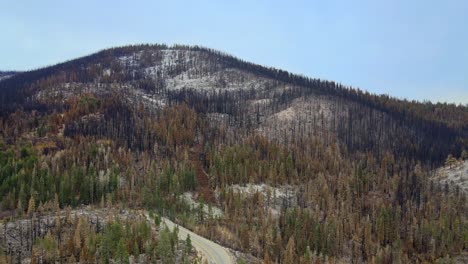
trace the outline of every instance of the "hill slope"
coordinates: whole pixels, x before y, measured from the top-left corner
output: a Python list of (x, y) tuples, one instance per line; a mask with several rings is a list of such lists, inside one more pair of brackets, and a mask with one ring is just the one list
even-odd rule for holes
[[(328, 81), (313, 79), (250, 63), (220, 52), (200, 47), (153, 45), (138, 45), (105, 50), (89, 56), (33, 71), (20, 73), (0, 82), (0, 177), (1, 217), (28, 218), (31, 224), (38, 215), (48, 215), (59, 209), (84, 204), (96, 207), (146, 209), (168, 218), (199, 234), (238, 252), (246, 253), (247, 258), (287, 263), (342, 262), (374, 262), (398, 263), (435, 262), (444, 258), (455, 259), (467, 252), (468, 222), (466, 196), (461, 192), (447, 192), (441, 184), (432, 184), (430, 175), (451, 153), (457, 159), (468, 144), (468, 108), (464, 106), (410, 102), (389, 97), (373, 95)], [(114, 248), (106, 253), (110, 258), (140, 253), (152, 262), (171, 256), (169, 236), (149, 245), (135, 237), (127, 236), (121, 242), (113, 241)], [(54, 245), (60, 261), (103, 258), (96, 249), (102, 245), (75, 232), (77, 238), (62, 244), (60, 229), (55, 230), (46, 240)], [(0, 240), (5, 254), (15, 259), (29, 257), (22, 253), (9, 251), (7, 241)], [(39, 249), (42, 242), (33, 235), (26, 242)], [(147, 235), (144, 230), (125, 224), (130, 233)], [(28, 228), (32, 234), (43, 234), (39, 224)], [(43, 250), (33, 253), (45, 258), (53, 256)], [(109, 228), (122, 228), (119, 222)]]
[[(350, 151), (371, 151), (380, 158), (389, 150), (395, 154), (434, 162), (443, 160), (450, 152), (458, 156), (467, 144), (468, 128), (468, 108), (461, 106), (401, 101), (387, 96), (376, 96), (331, 82), (294, 75), (284, 71), (255, 65), (216, 51), (204, 48), (181, 46), (167, 47), (163, 45), (143, 45), (110, 49), (82, 58), (35, 71), (20, 74), (1, 83), (0, 90), (3, 112), (22, 106), (27, 109), (40, 109), (63, 108), (68, 98), (87, 93), (103, 98), (113, 95), (131, 106), (142, 104), (150, 108), (158, 109), (166, 105), (184, 102), (198, 112), (207, 114), (212, 119), (221, 122), (230, 128), (241, 128), (250, 131), (259, 131), (270, 138), (287, 137), (280, 140), (289, 140), (313, 135), (328, 140), (336, 139), (345, 144)], [(323, 131), (328, 132), (327, 139)]]

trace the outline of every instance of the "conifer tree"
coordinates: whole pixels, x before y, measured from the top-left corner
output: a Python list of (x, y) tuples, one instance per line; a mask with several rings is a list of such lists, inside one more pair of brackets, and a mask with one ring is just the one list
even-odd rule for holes
[(32, 195), (29, 200), (27, 213), (28, 215), (28, 216), (32, 217), (36, 207), (35, 202), (34, 195)]
[(286, 246), (286, 247), (283, 259), (283, 263), (288, 264), (293, 264), (297, 263), (296, 254), (296, 250), (295, 245), (294, 238), (295, 237), (291, 236)]

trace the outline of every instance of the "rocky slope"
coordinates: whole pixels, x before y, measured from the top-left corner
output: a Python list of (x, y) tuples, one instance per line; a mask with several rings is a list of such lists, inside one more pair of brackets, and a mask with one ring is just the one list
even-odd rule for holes
[(468, 196), (468, 160), (463, 161), (458, 161), (453, 164), (442, 167), (436, 170), (435, 174), (432, 177), (433, 180), (444, 187), (453, 191), (458, 190)]

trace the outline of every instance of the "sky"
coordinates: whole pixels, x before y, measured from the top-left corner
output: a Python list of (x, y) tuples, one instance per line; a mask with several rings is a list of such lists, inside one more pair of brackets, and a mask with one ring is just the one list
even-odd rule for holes
[(167, 0), (99, 1), (91, 0), (69, 1), (0, 0), (0, 70), (27, 70), (39, 68), (93, 53), (108, 47), (142, 43), (155, 43), (199, 45), (220, 50), (249, 61), (268, 66), (272, 66), (311, 77), (330, 80), (378, 94), (387, 94), (400, 98), (412, 100), (468, 104), (468, 0), (424, 0), (392, 0), (344, 1), (330, 0), (289, 1), (262, 0), (214, 1), (203, 0), (191, 1)]

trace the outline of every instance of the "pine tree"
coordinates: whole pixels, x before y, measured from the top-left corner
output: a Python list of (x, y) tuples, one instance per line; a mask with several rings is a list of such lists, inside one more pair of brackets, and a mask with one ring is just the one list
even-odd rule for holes
[(27, 212), (28, 216), (32, 217), (32, 216), (35, 211), (35, 200), (33, 194), (30, 198), (28, 205), (28, 208)]
[(20, 191), (18, 197), (17, 210), (18, 208), (19, 213), (23, 214), (25, 208), (24, 208), (27, 197), (26, 196), (24, 184), (21, 184), (20, 189)]
[(82, 226), (82, 221), (83, 220), (79, 219), (76, 227), (73, 240), (74, 242), (75, 249), (78, 250), (78, 253), (81, 249), (81, 244), (82, 238), (81, 240)]
[(120, 264), (125, 264), (129, 263), (129, 255), (124, 245), (123, 240), (124, 239), (120, 239), (117, 245), (115, 257), (115, 260)]
[(55, 212), (59, 212), (60, 211), (60, 207), (59, 198), (57, 193), (55, 193), (54, 196), (54, 210)]
[(264, 258), (263, 263), (266, 264), (270, 264), (271, 262), (270, 263), (270, 259), (267, 249), (264, 253)]
[(72, 256), (70, 257), (68, 263), (71, 264), (76, 264), (77, 263), (76, 259), (74, 255), (70, 255)]
[(167, 226), (164, 226), (161, 230), (159, 234), (159, 239), (157, 247), (157, 251), (163, 262), (164, 263), (172, 263), (173, 261), (174, 252), (171, 246), (171, 233)]
[(140, 254), (140, 250), (137, 242), (135, 241), (133, 248), (133, 255), (137, 258), (138, 258)]
[(20, 199), (18, 199), (17, 208), (17, 212), (22, 215), (24, 213), (23, 204), (22, 200)]
[(286, 246), (285, 252), (283, 258), (283, 263), (288, 264), (293, 264), (297, 263), (296, 257), (294, 237), (292, 236), (291, 236)]
[(306, 250), (302, 259), (303, 259), (303, 263), (312, 263), (312, 253), (309, 246), (308, 247), (307, 245)]
[(100, 206), (102, 208), (106, 207), (105, 206), (105, 201), (104, 203), (105, 199), (104, 201), (104, 195), (101, 195)]
[(187, 237), (185, 243), (185, 248), (188, 255), (192, 250), (192, 244), (190, 236), (190, 234), (187, 234)]

